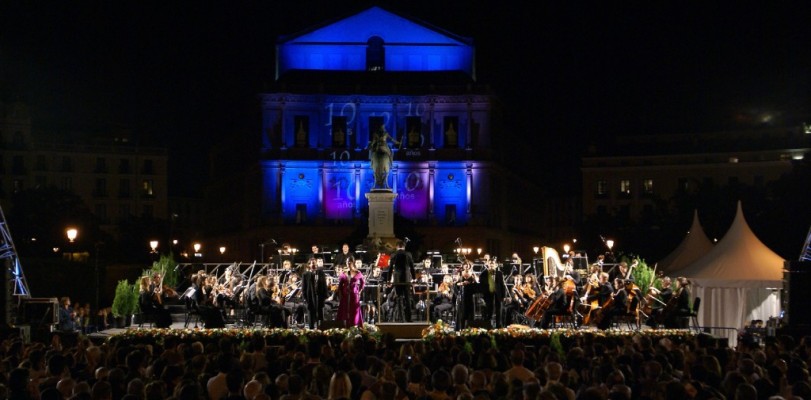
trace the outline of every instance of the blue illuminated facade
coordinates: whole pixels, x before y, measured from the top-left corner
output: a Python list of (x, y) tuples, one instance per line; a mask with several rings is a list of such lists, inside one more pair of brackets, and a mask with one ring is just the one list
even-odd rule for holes
[[(373, 179), (366, 149), (370, 133), (382, 126), (400, 143), (392, 143), (395, 162), (388, 182), (397, 195), (394, 212), (412, 221), (450, 226), (466, 225), (474, 220), (474, 209), (488, 210), (490, 196), (482, 192), (491, 186), (492, 166), (488, 160), (493, 99), (491, 95), (474, 91), (474, 51), (472, 41), (379, 8), (374, 7), (337, 22), (281, 39), (277, 47), (277, 75), (280, 91), (261, 95), (263, 136), (262, 147), (263, 217), (280, 217), (285, 223), (308, 224), (326, 220), (339, 223), (362, 219), (367, 206), (364, 194), (372, 188)], [(442, 94), (425, 94), (409, 86), (383, 94), (369, 84), (387, 80), (398, 84), (401, 77), (454, 87)], [(353, 81), (352, 91), (334, 83), (345, 80), (348, 74)], [(308, 90), (307, 84), (320, 79), (318, 90)], [(451, 85), (439, 74), (453, 74)]]
[(409, 220), (431, 246), (455, 240), (467, 229), (479, 239), (478, 245), (497, 250), (501, 240), (514, 244), (510, 231), (530, 232), (541, 219), (531, 212), (507, 212), (528, 209), (540, 212), (538, 191), (502, 167), (496, 156), (503, 153), (496, 138), (499, 128), (500, 104), (487, 86), (476, 83), (473, 41), (375, 6), (347, 18), (294, 35), (281, 38), (277, 45), (276, 80), (260, 97), (261, 128), (258, 165), (240, 177), (226, 171), (239, 155), (227, 149), (217, 149), (212, 173), (219, 176), (210, 188), (210, 196), (220, 198), (209, 207), (208, 217), (217, 232), (242, 232), (232, 245), (238, 251), (255, 253), (262, 238), (272, 237), (293, 243), (309, 242), (333, 243), (344, 239), (367, 223), (368, 206), (365, 194), (372, 188), (374, 179), (366, 149), (370, 134), (382, 126), (398, 143), (392, 143), (394, 162), (388, 184), (397, 195), (394, 206), (398, 220)]

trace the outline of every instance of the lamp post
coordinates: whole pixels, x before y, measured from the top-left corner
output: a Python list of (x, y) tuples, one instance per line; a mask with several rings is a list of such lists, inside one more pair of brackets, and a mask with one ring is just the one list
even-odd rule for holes
[(150, 253), (153, 262), (158, 261), (159, 257), (158, 259), (157, 253), (158, 255), (157, 249), (159, 244), (158, 240), (153, 240), (149, 241), (149, 246), (151, 250)]
[(66, 230), (66, 235), (70, 243), (74, 243), (74, 242), (78, 235), (78, 230), (75, 228), (69, 228), (67, 229)]
[(532, 250), (534, 254), (533, 259), (532, 268), (535, 274), (537, 275), (541, 273), (543, 271), (538, 271), (537, 264), (538, 266), (538, 253), (541, 247), (537, 246), (533, 246)]
[(614, 262), (613, 248), (615, 243), (614, 240), (610, 239), (606, 240), (606, 245), (609, 251), (610, 259), (611, 257), (611, 262)]
[[(70, 243), (74, 243), (78, 235), (78, 229), (70, 227), (66, 229), (66, 235)], [(69, 260), (74, 262), (75, 253), (75, 249), (70, 244), (65, 248), (68, 250)]]
[(226, 251), (226, 247), (224, 246), (220, 246), (219, 249), (220, 254), (221, 258), (221, 261), (224, 261), (224, 254)]

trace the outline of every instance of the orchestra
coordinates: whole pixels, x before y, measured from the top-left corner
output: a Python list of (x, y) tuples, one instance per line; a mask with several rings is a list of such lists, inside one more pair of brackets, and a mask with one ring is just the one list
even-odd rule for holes
[[(396, 248), (369, 253), (359, 246), (356, 252), (350, 252), (350, 245), (344, 242), (336, 252), (320, 252), (320, 246), (313, 246), (313, 253), (302, 263), (294, 257), (279, 258), (279, 263), (252, 265), (235, 263), (221, 269), (189, 271), (182, 296), (163, 282), (163, 271), (146, 275), (142, 281), (141, 307), (161, 319), (161, 325), (166, 325), (166, 303), (185, 302), (189, 310), (214, 309), (228, 324), (282, 328), (317, 328), (329, 321), (346, 321), (343, 325), (375, 324), (379, 322), (443, 321), (458, 330), (473, 326), (495, 328), (516, 325), (548, 329), (565, 325), (595, 329), (614, 329), (620, 321), (627, 321), (632, 329), (641, 329), (642, 322), (653, 328), (685, 328), (690, 314), (689, 281), (683, 278), (674, 279), (660, 274), (643, 283), (634, 280), (636, 262), (606, 263), (604, 256), (588, 266), (584, 253), (569, 253), (566, 264), (545, 256), (543, 267), (522, 263), (519, 253), (511, 253), (504, 264), (488, 253), (473, 262), (460, 254), (455, 258), (433, 255), (412, 255), (401, 241)], [(362, 284), (353, 284), (355, 277), (362, 280)]]

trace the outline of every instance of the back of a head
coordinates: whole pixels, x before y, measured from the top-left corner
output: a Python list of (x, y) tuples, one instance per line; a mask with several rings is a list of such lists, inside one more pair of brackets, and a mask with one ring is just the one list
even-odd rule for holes
[(451, 385), (450, 375), (447, 371), (443, 369), (439, 369), (432, 374), (431, 382), (434, 390), (441, 391), (445, 391), (449, 389)]
[(468, 368), (464, 365), (460, 364), (455, 364), (451, 371), (452, 381), (454, 385), (467, 384), (469, 376)]
[(523, 366), (524, 360), (524, 354), (523, 350), (517, 349), (513, 349), (510, 353), (510, 362), (515, 366)]
[(91, 391), (91, 398), (94, 400), (103, 400), (112, 399), (112, 386), (107, 382), (103, 381), (99, 381), (94, 384)]
[(735, 391), (734, 400), (758, 400), (758, 394), (756, 388), (752, 385), (747, 383), (738, 386)]

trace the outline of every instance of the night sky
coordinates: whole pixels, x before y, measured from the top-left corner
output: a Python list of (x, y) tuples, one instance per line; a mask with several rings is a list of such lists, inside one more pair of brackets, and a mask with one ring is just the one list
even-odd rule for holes
[[(573, 166), (587, 143), (604, 136), (669, 132), (698, 132), (770, 124), (796, 124), (809, 119), (811, 100), (811, 24), (808, 9), (801, 6), (764, 4), (750, 6), (679, 2), (677, 6), (663, 6), (654, 1), (631, 5), (624, 2), (517, 2), (495, 8), (467, 1), (418, 0), (378, 2), (270, 1), (167, 4), (135, 2), (128, 7), (115, 2), (3, 2), (0, 6), (0, 99), (27, 101), (34, 109), (36, 131), (49, 133), (86, 132), (108, 134), (123, 129), (134, 131), (142, 143), (169, 146), (175, 171), (180, 163), (198, 163), (204, 170), (207, 151), (222, 135), (256, 134), (258, 103), (256, 96), (273, 77), (274, 45), (279, 35), (292, 33), (378, 5), (475, 40), (479, 82), (490, 83), (507, 106), (508, 129), (529, 138), (528, 156), (542, 154), (545, 163)], [(173, 175), (172, 182), (189, 182), (189, 177)]]

